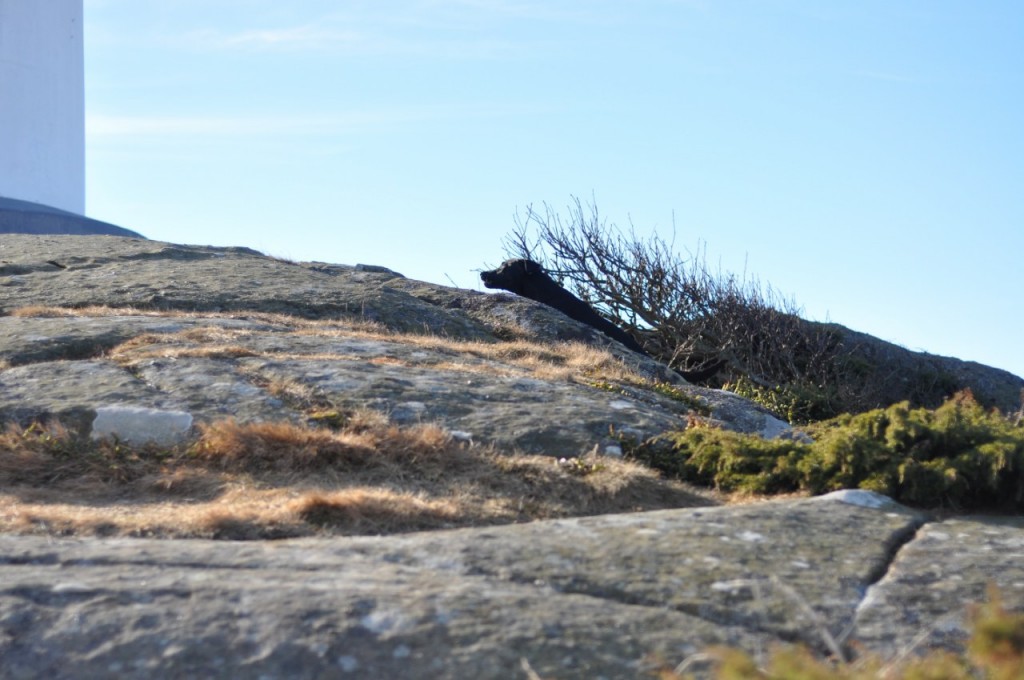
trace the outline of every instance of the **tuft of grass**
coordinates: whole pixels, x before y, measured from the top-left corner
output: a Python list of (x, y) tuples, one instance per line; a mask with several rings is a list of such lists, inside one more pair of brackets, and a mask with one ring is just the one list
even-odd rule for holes
[(35, 423), (24, 430), (10, 423), (0, 433), (0, 487), (28, 484), (38, 486), (72, 483), (82, 488), (97, 485), (134, 482), (147, 476), (155, 468), (165, 464), (168, 459), (182, 454), (155, 446), (129, 447), (115, 440), (93, 442), (74, 433), (57, 420), (45, 423)]
[(961, 509), (1024, 510), (1024, 425), (979, 405), (969, 392), (961, 392), (935, 409), (911, 408), (906, 402), (856, 415), (845, 415), (805, 428), (813, 441), (773, 440), (697, 425), (633, 447), (629, 454), (675, 478), (714, 487), (722, 491), (764, 494), (802, 491), (817, 494), (845, 488), (859, 488), (877, 491), (909, 505)]
[(434, 500), (415, 493), (394, 491), (376, 488), (357, 488), (333, 493), (313, 492), (290, 504), (290, 509), (305, 522), (326, 529), (344, 527), (357, 533), (386, 534), (453, 527), (458, 524), (462, 509), (452, 500)]
[(14, 309), (9, 311), (8, 315), (13, 317), (28, 318), (56, 318), (77, 316), (80, 315), (79, 311), (72, 308), (67, 308), (51, 307), (39, 305), (34, 305)]
[(975, 667), (994, 680), (1018, 680), (1024, 677), (1024, 613), (1008, 611), (1003, 605), (999, 591), (993, 585), (988, 588), (988, 601), (982, 605), (974, 607), (969, 617), (973, 626), (973, 633), (968, 646), (968, 654)]
[(194, 456), (219, 468), (256, 473), (269, 470), (297, 472), (327, 469), (346, 470), (389, 465), (416, 465), (426, 457), (442, 456), (450, 452), (453, 442), (448, 432), (433, 424), (419, 424), (404, 428), (389, 424), (374, 423), (364, 416), (364, 420), (354, 419), (342, 430), (317, 429), (286, 422), (262, 422), (243, 424), (230, 420), (224, 420), (200, 426), (200, 440), (191, 448)]

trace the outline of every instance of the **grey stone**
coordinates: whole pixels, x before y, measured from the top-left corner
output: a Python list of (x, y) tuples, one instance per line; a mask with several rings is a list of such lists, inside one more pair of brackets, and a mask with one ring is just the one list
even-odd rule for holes
[(181, 411), (171, 411), (134, 406), (118, 405), (109, 405), (96, 408), (96, 416), (92, 423), (91, 434), (93, 438), (114, 438), (130, 444), (147, 444), (170, 445), (186, 441), (190, 435), (193, 421), (191, 414)]

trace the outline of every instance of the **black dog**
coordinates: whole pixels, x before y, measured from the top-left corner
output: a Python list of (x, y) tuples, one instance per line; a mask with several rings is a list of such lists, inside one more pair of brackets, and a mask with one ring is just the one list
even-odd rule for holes
[[(562, 287), (548, 275), (540, 264), (526, 259), (506, 260), (498, 269), (481, 272), (480, 276), (486, 288), (506, 290), (542, 303), (558, 310), (575, 320), (588, 325), (636, 352), (647, 356), (651, 356), (633, 337), (601, 316), (589, 305)], [(714, 361), (711, 366), (695, 371), (674, 370), (690, 382), (704, 381), (716, 374), (725, 365), (725, 361)]]
[(521, 296), (529, 298), (559, 310), (571, 318), (598, 330), (632, 350), (646, 355), (642, 346), (628, 334), (601, 316), (589, 305), (562, 287), (545, 272), (541, 265), (533, 261), (524, 259), (514, 259), (505, 262), (495, 270), (482, 272), (480, 276), (486, 288), (507, 290)]

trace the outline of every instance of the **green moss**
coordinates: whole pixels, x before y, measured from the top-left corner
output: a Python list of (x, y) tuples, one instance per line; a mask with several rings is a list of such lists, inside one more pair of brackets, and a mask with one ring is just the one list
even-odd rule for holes
[(661, 395), (683, 404), (691, 411), (699, 415), (708, 416), (711, 414), (711, 409), (707, 401), (700, 397), (690, 394), (678, 386), (665, 382), (656, 382), (651, 385), (651, 389), (655, 392)]
[(554, 463), (562, 470), (577, 477), (585, 477), (606, 469), (606, 465), (600, 462), (600, 460), (590, 457), (573, 457), (569, 458), (559, 458)]
[(769, 387), (758, 385), (746, 377), (742, 376), (733, 382), (724, 385), (724, 388), (763, 406), (791, 424), (804, 424), (835, 416), (834, 396), (823, 387), (801, 384), (795, 382)]
[(759, 493), (774, 493), (792, 490), (799, 482), (795, 465), (804, 457), (806, 445), (791, 441), (766, 439), (708, 427), (690, 427), (674, 439), (676, 453), (685, 448), (687, 455), (679, 456), (678, 477), (692, 481), (712, 485), (726, 491), (744, 490)]
[(697, 425), (630, 448), (629, 454), (674, 477), (728, 491), (776, 493), (802, 490), (817, 494), (845, 488), (871, 489), (909, 505), (966, 509), (1024, 510), (1024, 427), (994, 411), (985, 410), (966, 392), (954, 396), (936, 409), (910, 408), (906, 402), (856, 415), (844, 415), (806, 428), (814, 443), (767, 439)]
[(626, 395), (628, 394), (622, 386), (615, 383), (604, 380), (596, 380), (585, 383), (591, 387), (604, 391), (613, 393)]
[[(689, 394), (683, 389), (670, 383), (638, 381), (630, 383), (635, 387), (652, 391), (662, 396), (669, 398), (686, 406), (691, 412), (704, 416), (710, 415), (711, 411), (709, 404), (701, 397)], [(616, 383), (603, 380), (596, 380), (585, 383), (596, 389), (626, 396), (632, 396), (629, 390)]]

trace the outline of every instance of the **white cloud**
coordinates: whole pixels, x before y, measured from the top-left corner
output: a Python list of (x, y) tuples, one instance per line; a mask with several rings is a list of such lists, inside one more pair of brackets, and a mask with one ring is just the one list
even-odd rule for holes
[(91, 137), (152, 137), (183, 136), (230, 136), (341, 133), (373, 125), (417, 120), (425, 114), (411, 111), (406, 113), (398, 112), (363, 113), (311, 116), (294, 115), (272, 116), (123, 116), (87, 115), (86, 126), (87, 134)]
[(447, 104), (443, 105), (360, 111), (333, 114), (242, 116), (158, 116), (147, 115), (127, 116), (88, 114), (86, 120), (86, 133), (92, 139), (138, 138), (164, 138), (188, 136), (211, 136), (220, 137), (302, 135), (333, 135), (350, 134), (381, 127), (412, 124), (425, 121), (531, 115), (548, 113), (551, 109), (546, 106), (487, 104)]
[(539, 47), (536, 40), (523, 36), (510, 38), (509, 24), (542, 21), (576, 24), (611, 20), (618, 13), (608, 10), (580, 9), (570, 3), (550, 3), (531, 0), (404, 0), (393, 4), (382, 5), (358, 3), (343, 10), (335, 10), (317, 15), (304, 11), (289, 12), (290, 24), (281, 23), (282, 17), (264, 19), (267, 26), (262, 28), (210, 27), (184, 33), (175, 41), (188, 48), (204, 50), (311, 51), (449, 58), (493, 58), (528, 52)]
[[(437, 34), (431, 35), (423, 31), (402, 32), (408, 27), (386, 27), (368, 32), (334, 30), (326, 27), (304, 26), (302, 27), (245, 31), (234, 33), (226, 33), (210, 30), (194, 31), (184, 36), (180, 42), (189, 48), (207, 51), (244, 50), (266, 52), (313, 52), (384, 56), (455, 59), (494, 59), (520, 54), (527, 50), (526, 46), (516, 41), (479, 34), (454, 36)], [(532, 45), (530, 49), (537, 49), (539, 45)]]
[(497, 15), (527, 19), (558, 20), (563, 19), (581, 19), (593, 16), (593, 10), (571, 5), (560, 8), (550, 0), (543, 2), (520, 0), (422, 0), (420, 9), (431, 10), (446, 9), (454, 11), (463, 11), (481, 16)]
[(203, 49), (225, 50), (236, 49), (284, 49), (321, 50), (342, 47), (356, 47), (365, 41), (357, 31), (336, 29), (326, 26), (310, 24), (294, 27), (263, 29), (254, 29), (231, 33), (227, 33), (210, 29), (191, 32), (185, 36), (184, 43)]

